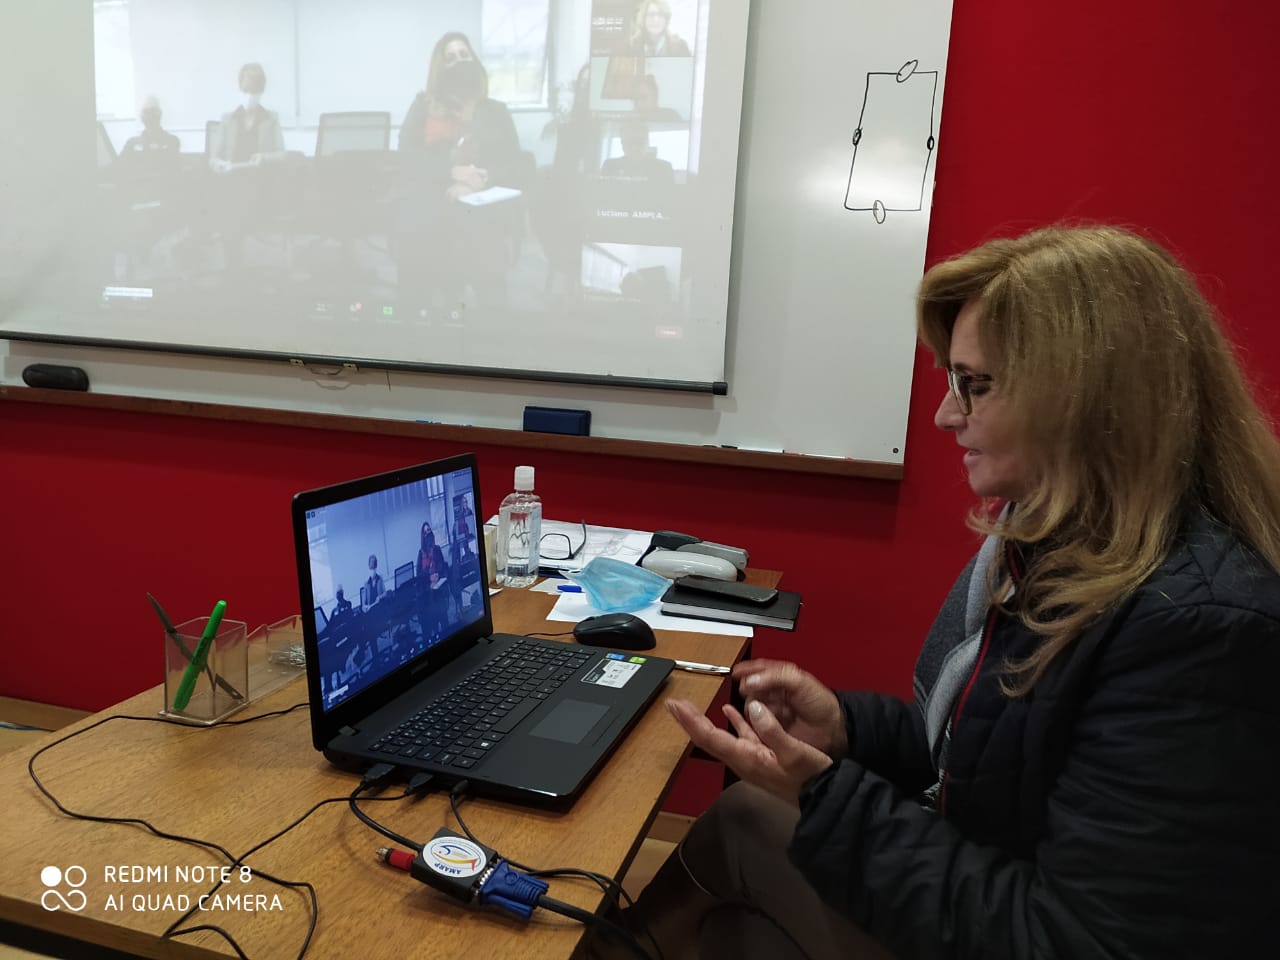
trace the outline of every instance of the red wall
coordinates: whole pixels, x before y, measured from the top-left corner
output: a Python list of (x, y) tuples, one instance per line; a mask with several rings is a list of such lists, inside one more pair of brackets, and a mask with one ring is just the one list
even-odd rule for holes
[[(1273, 411), (1280, 411), (1272, 266), (1280, 204), (1268, 170), (1274, 163), (1275, 111), (1268, 69), (1280, 17), (1271, 4), (1170, 4), (1156, 0), (1052, 5), (1013, 0), (957, 1), (952, 31), (929, 250), (930, 262), (992, 236), (1067, 217), (1142, 225), (1182, 254), (1221, 309)], [(253, 626), (298, 610), (288, 517), (289, 497), (303, 488), (457, 452), (453, 444), (2, 402), (0, 406), (0, 494), (5, 504), (4, 546), (0, 553), (0, 694), (95, 710), (160, 681), (160, 634), (143, 592), (152, 591), (177, 619), (203, 614), (217, 595), (231, 599), (233, 614)], [(961, 519), (969, 502), (955, 445), (930, 423), (945, 381), (919, 357), (910, 415), (905, 480), (896, 484), (481, 446), (484, 511), (494, 511), (517, 462), (533, 461), (550, 514), (626, 526), (679, 529), (750, 548), (753, 565), (785, 570), (784, 585), (803, 592), (807, 603), (796, 634), (760, 631), (757, 654), (791, 657), (836, 685), (864, 685), (906, 694), (916, 649), (946, 588), (974, 544)], [(707, 797), (694, 772), (677, 789), (672, 808), (696, 810)]]

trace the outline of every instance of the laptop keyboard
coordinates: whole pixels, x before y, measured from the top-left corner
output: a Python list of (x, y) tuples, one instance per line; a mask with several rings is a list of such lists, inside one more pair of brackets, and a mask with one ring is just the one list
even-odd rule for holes
[(511, 644), (503, 654), (490, 661), (434, 699), (431, 703), (372, 745), (372, 749), (393, 758), (418, 760), (469, 770), (480, 764), (490, 750), (535, 708), (591, 659), (593, 653), (568, 644), (521, 639)]

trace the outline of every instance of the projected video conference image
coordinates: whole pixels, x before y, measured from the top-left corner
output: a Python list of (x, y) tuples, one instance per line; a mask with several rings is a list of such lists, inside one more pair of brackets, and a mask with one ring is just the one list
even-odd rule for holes
[(483, 617), (485, 586), (480, 565), (476, 515), (469, 470), (463, 470), (309, 512), (306, 518), (313, 603), (323, 702), (329, 710), (464, 626)]
[[(708, 126), (707, 65), (716, 63), (716, 16), (746, 17), (723, 0), (315, 0), (93, 0), (97, 188), (88, 210), (78, 210), (79, 256), (52, 269), (51, 286), (93, 308), (72, 332), (109, 338), (117, 333), (163, 343), (429, 364), (523, 367), (529, 361), (594, 373), (685, 376), (694, 370), (654, 371), (651, 356), (629, 371), (593, 368), (601, 343), (655, 343), (675, 354), (695, 349), (706, 331), (723, 341), (739, 88), (722, 117), (734, 133), (727, 148)], [(548, 336), (561, 340), (542, 362)]]

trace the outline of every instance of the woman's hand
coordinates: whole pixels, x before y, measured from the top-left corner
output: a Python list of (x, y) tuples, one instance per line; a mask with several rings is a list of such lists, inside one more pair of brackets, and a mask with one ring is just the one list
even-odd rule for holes
[(477, 192), (486, 188), (488, 184), (488, 171), (473, 164), (456, 164), (451, 169), (451, 176), (455, 188), (459, 186), (465, 188), (461, 194)]
[(794, 737), (820, 750), (833, 760), (840, 760), (848, 752), (848, 741), (843, 713), (836, 695), (815, 677), (789, 662), (760, 659), (742, 661), (734, 667), (732, 674), (743, 700), (748, 702), (755, 700), (765, 705), (785, 731)]
[(690, 703), (682, 700), (668, 700), (666, 704), (669, 711), (688, 734), (693, 743), (724, 763), (741, 778), (793, 804), (798, 804), (800, 789), (807, 780), (831, 766), (831, 758), (813, 746), (789, 734), (766, 705), (757, 699), (747, 703), (745, 719), (731, 704), (721, 708), (738, 736), (717, 727)]

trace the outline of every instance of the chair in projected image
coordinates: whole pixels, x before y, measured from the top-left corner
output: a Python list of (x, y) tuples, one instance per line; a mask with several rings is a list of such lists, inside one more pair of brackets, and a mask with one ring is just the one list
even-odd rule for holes
[(103, 123), (99, 121), (96, 125), (97, 129), (97, 167), (102, 168), (111, 166), (117, 158), (118, 153)]
[(223, 269), (250, 269), (267, 277), (284, 278), (292, 267), (294, 239), (304, 198), (299, 171), (303, 160), (302, 154), (294, 151), (234, 158), (225, 150), (223, 121), (206, 120), (203, 155), (205, 171), (214, 170), (207, 182), (206, 196), (193, 217), (198, 219), (198, 228), (193, 231), (208, 243), (218, 240), (222, 246)]
[(207, 120), (205, 126), (205, 131), (204, 154), (206, 160), (210, 159), (214, 156), (214, 152), (221, 132), (221, 120)]
[(322, 113), (319, 117), (315, 157), (328, 157), (345, 152), (389, 151), (391, 120), (389, 112), (367, 111)]
[(382, 598), (377, 605), (386, 622), (392, 640), (399, 636), (415, 632), (411, 622), (415, 619), (417, 607), (415, 572), (415, 564), (411, 560), (395, 568), (392, 579), (393, 589)]
[(414, 578), (414, 566), (413, 562), (408, 562), (397, 567), (394, 572), (394, 588), (397, 592)]
[(391, 114), (384, 111), (327, 112), (319, 114), (312, 172), (308, 186), (309, 199), (304, 205), (306, 227), (301, 231), (318, 238), (319, 242), (310, 246), (304, 262), (312, 273), (353, 293), (377, 281), (380, 270), (389, 269), (389, 251), (386, 241), (388, 208), (387, 185), (392, 182), (390, 165), (396, 161), (391, 149)]

